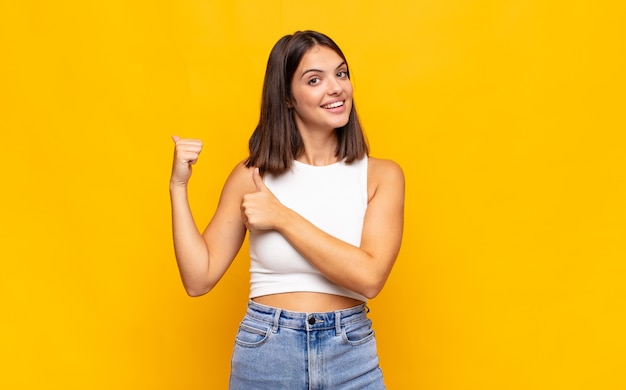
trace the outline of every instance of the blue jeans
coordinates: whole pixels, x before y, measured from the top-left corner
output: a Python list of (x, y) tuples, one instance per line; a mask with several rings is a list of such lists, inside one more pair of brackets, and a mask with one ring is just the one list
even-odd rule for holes
[(334, 389), (376, 390), (385, 389), (377, 353), (376, 342), (365, 304), (344, 310), (322, 313), (308, 313), (292, 312), (263, 305), (250, 301), (246, 315), (241, 323), (237, 334), (231, 363), (230, 390), (246, 390), (277, 389), (300, 390)]

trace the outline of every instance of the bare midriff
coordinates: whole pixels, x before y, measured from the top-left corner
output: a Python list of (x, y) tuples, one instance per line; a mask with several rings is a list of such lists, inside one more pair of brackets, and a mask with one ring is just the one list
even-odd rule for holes
[(317, 312), (326, 312), (345, 309), (357, 306), (363, 303), (362, 301), (347, 297), (329, 294), (312, 292), (292, 292), (288, 293), (284, 293), (267, 295), (253, 298), (253, 301), (263, 305), (279, 308), (290, 311), (299, 312), (306, 312), (310, 313)]

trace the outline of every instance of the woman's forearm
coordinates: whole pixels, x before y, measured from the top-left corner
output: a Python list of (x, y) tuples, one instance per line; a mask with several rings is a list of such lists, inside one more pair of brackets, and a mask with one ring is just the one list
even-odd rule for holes
[(175, 254), (179, 270), (184, 287), (189, 295), (195, 296), (204, 294), (208, 289), (206, 283), (209, 265), (209, 252), (206, 243), (196, 225), (189, 205), (186, 185), (170, 184), (170, 194), (172, 213), (172, 228)]
[(296, 213), (290, 210), (288, 220), (279, 231), (299, 252), (327, 278), (338, 285), (348, 288), (370, 298), (376, 296), (382, 288), (388, 276), (395, 254), (380, 254), (376, 255), (361, 248), (347, 243), (324, 232)]

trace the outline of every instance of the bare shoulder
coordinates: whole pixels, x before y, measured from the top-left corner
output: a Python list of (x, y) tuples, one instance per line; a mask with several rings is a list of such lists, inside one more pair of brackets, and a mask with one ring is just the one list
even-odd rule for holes
[(368, 197), (370, 202), (377, 194), (383, 193), (396, 198), (404, 198), (405, 180), (403, 171), (399, 164), (391, 160), (369, 157), (368, 162)]
[(404, 174), (402, 169), (399, 164), (392, 160), (369, 157), (368, 162), (368, 180), (374, 184), (393, 183), (404, 185)]
[(254, 192), (256, 188), (253, 179), (253, 172), (254, 168), (250, 168), (246, 167), (245, 161), (241, 161), (233, 168), (224, 186), (223, 192), (227, 192), (232, 195), (236, 195), (238, 197), (242, 196), (247, 193)]

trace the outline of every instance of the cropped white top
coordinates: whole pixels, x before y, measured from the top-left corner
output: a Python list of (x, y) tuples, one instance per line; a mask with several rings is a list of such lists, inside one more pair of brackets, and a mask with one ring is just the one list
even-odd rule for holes
[[(314, 166), (295, 161), (291, 169), (285, 173), (277, 176), (266, 174), (263, 179), (266, 185), (283, 205), (295, 211), (317, 227), (331, 235), (357, 247), (360, 245), (362, 228), (367, 204), (367, 172), (368, 160), (367, 156), (350, 164), (340, 162), (325, 166)], [(328, 280), (312, 265), (277, 231), (252, 230), (249, 237), (251, 262), (250, 271), (250, 298), (271, 294), (291, 292), (315, 292), (326, 293), (349, 297), (366, 302), (367, 298), (353, 291), (335, 284)]]

